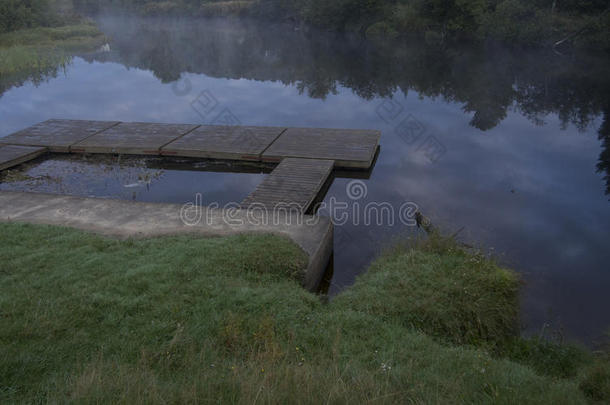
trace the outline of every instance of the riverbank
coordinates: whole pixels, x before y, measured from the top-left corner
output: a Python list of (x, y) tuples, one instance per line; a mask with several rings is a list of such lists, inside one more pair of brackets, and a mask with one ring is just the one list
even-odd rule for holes
[(300, 287), (293, 270), (302, 267), (305, 255), (287, 240), (272, 236), (246, 236), (200, 239), (180, 237), (119, 241), (63, 228), (15, 224), (0, 224), (0, 281), (4, 288), (0, 301), (0, 337), (3, 353), (0, 368), (0, 401), (116, 402), (143, 403), (212, 401), (219, 402), (412, 402), (579, 403), (608, 399), (608, 364), (581, 349), (516, 338), (518, 279), (514, 273), (477, 254), (466, 252), (450, 241), (434, 238), (426, 242), (396, 247), (379, 258), (354, 286), (327, 304)]

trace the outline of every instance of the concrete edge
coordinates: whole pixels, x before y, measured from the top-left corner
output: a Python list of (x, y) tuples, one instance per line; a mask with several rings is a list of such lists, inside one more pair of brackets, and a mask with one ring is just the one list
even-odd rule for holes
[(333, 247), (333, 225), (329, 218), (316, 216), (281, 213), (268, 214), (240, 209), (230, 211), (205, 207), (192, 208), (186, 216), (193, 225), (186, 225), (180, 218), (185, 206), (179, 204), (151, 203), (39, 193), (16, 192), (0, 191), (0, 222), (20, 222), (71, 227), (77, 229), (119, 239), (144, 238), (178, 235), (195, 235), (201, 237), (227, 236), (239, 234), (273, 234), (288, 238), (298, 245), (308, 256), (308, 265), (303, 270), (302, 282), (304, 287), (310, 291), (316, 291), (326, 269)]

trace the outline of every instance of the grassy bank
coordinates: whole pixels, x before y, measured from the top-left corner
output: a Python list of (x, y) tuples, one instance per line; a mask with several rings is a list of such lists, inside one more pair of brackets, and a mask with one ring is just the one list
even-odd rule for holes
[(608, 366), (585, 352), (561, 357), (573, 370), (569, 377), (550, 375), (557, 361), (548, 361), (549, 367), (524, 350), (514, 362), (506, 352), (514, 340), (516, 277), (482, 257), (466, 253), (446, 241), (429, 242), (414, 249), (398, 248), (379, 259), (354, 287), (327, 304), (301, 288), (294, 277), (305, 262), (305, 255), (287, 240), (271, 236), (248, 236), (202, 239), (179, 237), (132, 241), (117, 241), (61, 228), (0, 223), (0, 402), (117, 402), (130, 403), (237, 402), (372, 402), (391, 403), (404, 402), (585, 403), (608, 395)]
[(84, 22), (74, 25), (55, 27), (41, 27), (26, 29), (0, 34), (0, 75), (6, 75), (24, 73), (32, 74), (36, 72), (43, 72), (66, 64), (74, 52), (92, 50), (101, 45), (105, 42), (105, 38), (93, 23)]

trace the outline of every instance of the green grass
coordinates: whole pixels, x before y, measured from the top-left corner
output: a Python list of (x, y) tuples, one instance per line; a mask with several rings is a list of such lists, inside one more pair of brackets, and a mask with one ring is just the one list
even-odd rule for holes
[(467, 253), (450, 241), (435, 238), (423, 243), (419, 243), (415, 249), (405, 246), (398, 246), (384, 255), (372, 265), (361, 281), (337, 299), (337, 303), (405, 326), (456, 344), (489, 345), (502, 345), (508, 337), (516, 335), (518, 302), (518, 280), (515, 273), (501, 268), (492, 261), (478, 254)]
[(0, 47), (5, 47), (21, 45), (50, 46), (63, 46), (75, 43), (90, 42), (88, 41), (103, 39), (103, 35), (93, 23), (84, 22), (79, 24), (56, 27), (41, 27), (29, 29), (25, 29), (11, 32), (0, 35)]
[(64, 67), (71, 59), (71, 55), (76, 52), (93, 50), (103, 44), (107, 40), (102, 33), (92, 23), (82, 23), (80, 24), (58, 27), (42, 27), (15, 31), (0, 35), (0, 75), (13, 75), (22, 76), (24, 72), (28, 75)]
[[(379, 259), (347, 292), (327, 304), (300, 287), (297, 277), (307, 258), (292, 242), (275, 236), (242, 236), (200, 239), (181, 237), (118, 241), (63, 228), (0, 223), (0, 403), (24, 402), (165, 403), (221, 402), (242, 403), (365, 403), (585, 403), (590, 399), (604, 400), (608, 371), (604, 363), (592, 363), (574, 378), (549, 377), (532, 366), (505, 359), (487, 349), (503, 345), (513, 335), (515, 276), (481, 257), (469, 254), (448, 243), (429, 242), (414, 249), (398, 248)], [(474, 283), (468, 293), (460, 287), (467, 282)]]

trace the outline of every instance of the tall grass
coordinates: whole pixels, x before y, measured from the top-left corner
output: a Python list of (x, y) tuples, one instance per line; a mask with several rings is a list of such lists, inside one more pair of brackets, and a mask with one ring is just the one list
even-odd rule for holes
[(336, 303), (396, 322), (455, 344), (486, 345), (491, 347), (504, 344), (507, 338), (517, 335), (518, 279), (514, 272), (501, 268), (491, 260), (475, 253), (468, 253), (452, 241), (435, 236), (424, 243), (418, 243), (417, 248), (399, 245), (374, 263), (359, 283), (338, 298)]
[(69, 46), (73, 44), (79, 44), (84, 42), (84, 46), (93, 41), (99, 41), (104, 39), (103, 35), (93, 23), (83, 22), (78, 24), (58, 27), (41, 27), (29, 29), (24, 29), (7, 33), (0, 35), (0, 47), (8, 47), (21, 45), (42, 46)]

